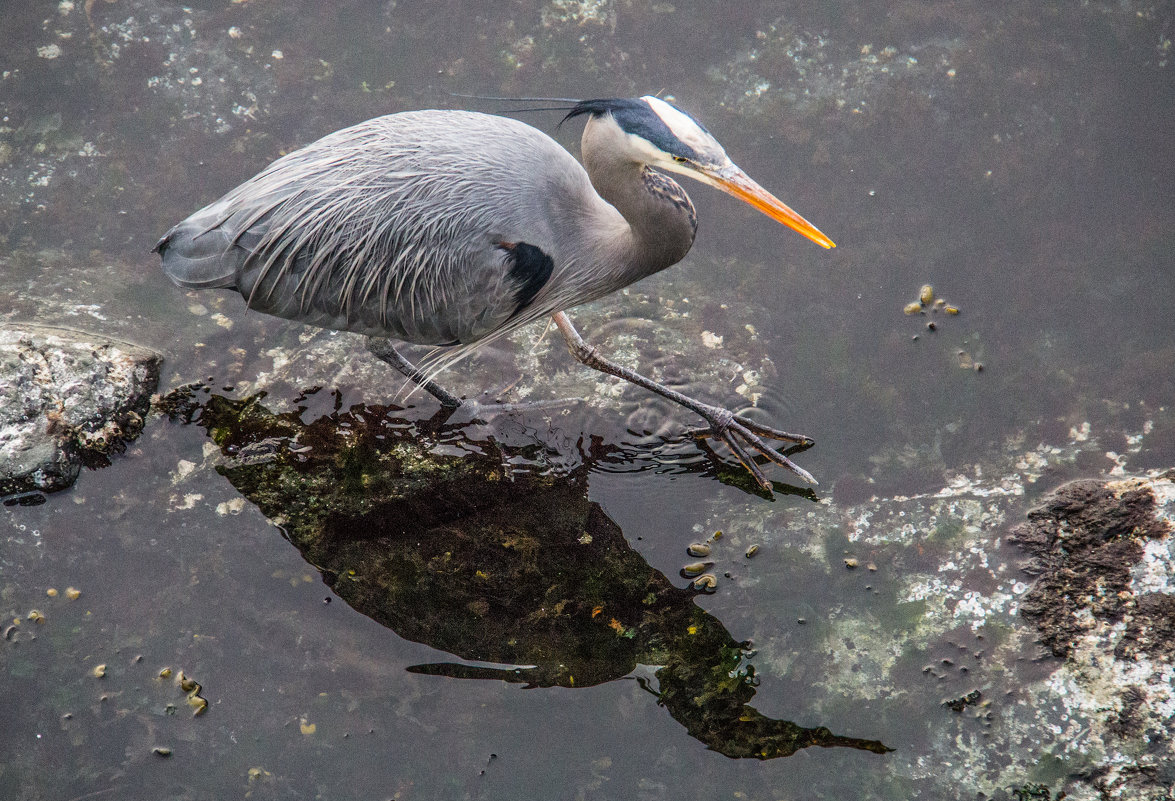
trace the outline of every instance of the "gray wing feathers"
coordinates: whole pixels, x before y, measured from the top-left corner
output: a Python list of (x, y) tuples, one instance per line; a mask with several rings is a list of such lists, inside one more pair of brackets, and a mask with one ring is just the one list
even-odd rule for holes
[(159, 244), (167, 274), (182, 287), (236, 287), (254, 309), (327, 327), (381, 334), (425, 344), (475, 341), (506, 325), (518, 310), (506, 252), (497, 243), (525, 241), (550, 254), (557, 247), (546, 201), (552, 191), (591, 191), (585, 172), (562, 147), (534, 128), (512, 120), (468, 112), (427, 111), (403, 113), (370, 120), (328, 136), (277, 161), (254, 178), (173, 228)]
[(232, 288), (236, 286), (236, 273), (240, 263), (249, 254), (244, 251), (234, 253), (233, 238), (229, 232), (215, 227), (210, 228), (197, 214), (175, 226), (157, 243), (155, 250), (162, 255), (162, 267), (166, 275), (179, 286), (187, 289)]

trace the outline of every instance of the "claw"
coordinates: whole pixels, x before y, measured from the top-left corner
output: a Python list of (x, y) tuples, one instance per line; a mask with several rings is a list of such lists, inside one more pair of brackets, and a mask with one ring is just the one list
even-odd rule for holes
[(738, 417), (724, 409), (715, 408), (713, 415), (707, 418), (711, 424), (708, 429), (695, 429), (689, 433), (696, 437), (716, 437), (727, 445), (738, 460), (752, 475), (760, 486), (770, 492), (772, 488), (771, 483), (764, 475), (745, 446), (760, 454), (770, 461), (789, 470), (809, 484), (819, 485), (813, 475), (797, 465), (787, 457), (770, 447), (759, 435), (792, 442), (809, 448), (815, 441), (805, 436), (791, 434)]
[[(791, 471), (804, 480), (814, 485), (818, 483), (810, 473), (797, 465), (788, 458), (770, 447), (758, 437), (749, 431), (745, 430), (739, 432), (751, 447), (771, 461)], [(742, 428), (737, 422), (733, 425)]]
[(718, 432), (717, 434), (720, 438), (729, 448), (743, 466), (755, 479), (759, 486), (770, 493), (772, 489), (771, 483), (762, 472), (754, 460), (734, 437), (728, 432)]
[(811, 473), (796, 464), (788, 458), (769, 448), (760, 449), (760, 452), (770, 460), (783, 467), (791, 471), (805, 481), (815, 486), (818, 486), (818, 482)]
[(564, 338), (573, 357), (589, 367), (633, 383), (697, 413), (711, 425), (705, 433), (691, 432), (694, 436), (716, 436), (728, 446), (740, 462), (764, 489), (771, 493), (772, 487), (745, 446), (749, 447), (773, 462), (790, 470), (804, 480), (813, 484), (817, 483), (813, 476), (767, 445), (760, 437), (793, 442), (803, 447), (809, 447), (815, 443), (811, 438), (785, 432), (735, 416), (730, 410), (700, 402), (600, 356), (594, 348), (585, 344), (564, 311), (553, 314), (552, 318)]
[(810, 447), (816, 443), (812, 438), (802, 435), (791, 434), (742, 417), (735, 416), (734, 420), (756, 434), (773, 439), (793, 442), (806, 447)]

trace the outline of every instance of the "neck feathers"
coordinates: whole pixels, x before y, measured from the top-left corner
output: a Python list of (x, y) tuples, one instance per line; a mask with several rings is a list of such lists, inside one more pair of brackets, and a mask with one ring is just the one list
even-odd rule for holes
[(677, 209), (687, 222), (690, 230), (690, 242), (691, 246), (696, 233), (697, 227), (697, 217), (695, 208), (688, 195), (682, 187), (667, 175), (645, 165), (641, 174), (641, 179), (646, 189), (650, 195), (670, 204)]
[(695, 208), (683, 188), (665, 174), (658, 172), (636, 157), (624, 131), (608, 116), (590, 118), (584, 130), (581, 150), (584, 166), (596, 191), (622, 215), (631, 233), (623, 253), (613, 253), (611, 257), (624, 259), (633, 276), (626, 284), (670, 266), (683, 259), (693, 244), (697, 223)]

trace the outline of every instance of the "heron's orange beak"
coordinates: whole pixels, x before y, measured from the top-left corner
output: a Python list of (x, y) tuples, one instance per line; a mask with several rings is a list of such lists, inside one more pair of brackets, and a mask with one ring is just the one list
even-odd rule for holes
[(706, 174), (706, 182), (727, 193), (747, 203), (773, 219), (789, 227), (825, 248), (830, 249), (835, 247), (835, 243), (809, 222), (757, 183), (736, 166), (730, 165), (724, 169)]

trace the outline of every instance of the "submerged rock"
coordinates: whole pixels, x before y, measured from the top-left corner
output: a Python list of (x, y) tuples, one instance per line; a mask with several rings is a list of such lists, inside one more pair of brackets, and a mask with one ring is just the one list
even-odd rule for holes
[(55, 491), (71, 486), (83, 466), (105, 466), (110, 454), (119, 453), (140, 434), (151, 396), (157, 385), (162, 356), (145, 348), (63, 328), (10, 324), (0, 330), (0, 494), (5, 496), (34, 491)]

